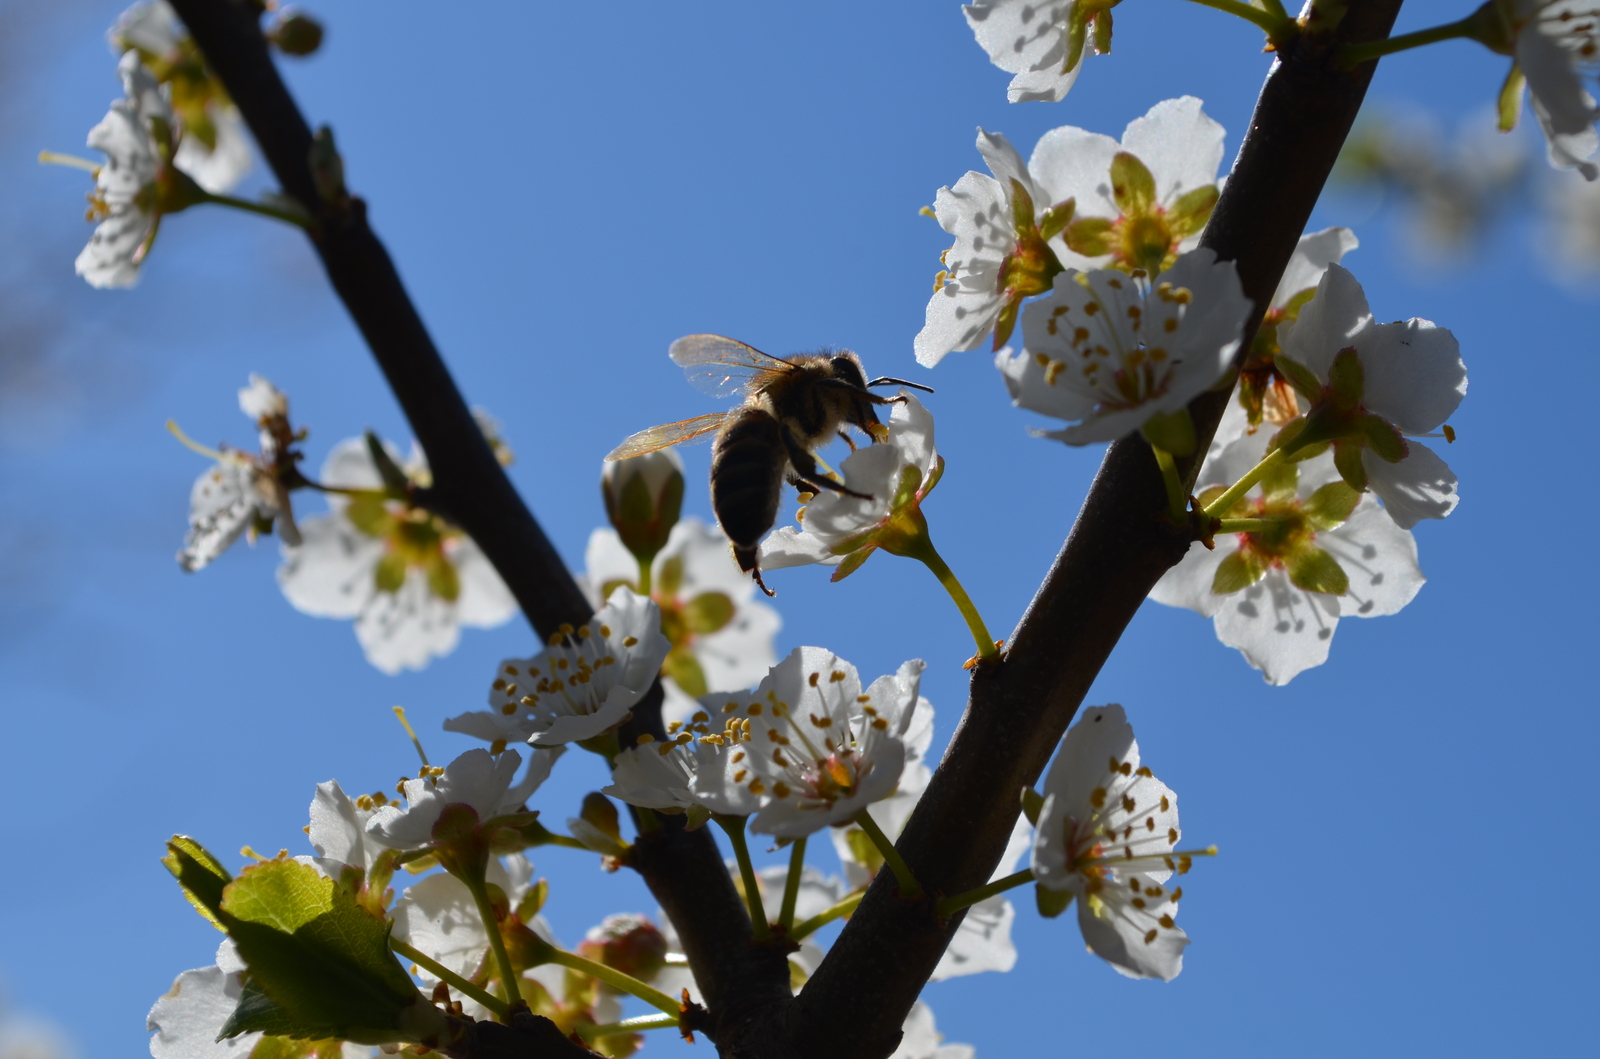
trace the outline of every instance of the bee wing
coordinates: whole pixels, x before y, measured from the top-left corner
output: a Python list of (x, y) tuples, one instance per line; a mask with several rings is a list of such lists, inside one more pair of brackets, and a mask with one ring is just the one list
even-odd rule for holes
[(746, 390), (750, 381), (762, 375), (791, 370), (793, 366), (789, 362), (763, 353), (744, 343), (718, 335), (698, 334), (683, 337), (673, 342), (669, 350), (671, 359), (684, 369), (690, 383), (703, 392), (715, 397), (729, 397)]
[(655, 426), (631, 435), (604, 458), (608, 462), (634, 457), (699, 438), (720, 428), (733, 413), (719, 412), (672, 423)]

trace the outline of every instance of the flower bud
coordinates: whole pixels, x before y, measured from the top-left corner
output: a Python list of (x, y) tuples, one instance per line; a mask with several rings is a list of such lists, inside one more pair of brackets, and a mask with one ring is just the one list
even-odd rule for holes
[(623, 543), (642, 565), (647, 565), (665, 545), (672, 528), (678, 522), (684, 489), (682, 460), (669, 448), (632, 458), (603, 464), (602, 491), (608, 517)]
[(647, 917), (634, 914), (615, 914), (608, 917), (598, 926), (591, 929), (578, 947), (578, 954), (648, 983), (656, 977), (664, 966), (668, 947), (665, 937)]
[(324, 31), (322, 25), (316, 20), (295, 8), (289, 7), (284, 9), (279, 17), (267, 32), (267, 37), (278, 49), (286, 54), (301, 57), (312, 54), (318, 50), (322, 42)]

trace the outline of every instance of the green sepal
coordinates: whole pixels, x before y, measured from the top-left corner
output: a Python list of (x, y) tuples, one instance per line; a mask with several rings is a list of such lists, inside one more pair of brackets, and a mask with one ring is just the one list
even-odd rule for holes
[(1319, 488), (1305, 502), (1302, 510), (1317, 531), (1332, 530), (1347, 521), (1360, 500), (1361, 494), (1342, 481), (1330, 483)]
[(1192, 455), (1196, 449), (1197, 441), (1193, 422), (1186, 406), (1173, 413), (1157, 413), (1147, 420), (1141, 429), (1144, 436), (1153, 447), (1162, 449), (1174, 456), (1185, 457)]
[(1358, 444), (1346, 444), (1335, 445), (1334, 458), (1335, 466), (1344, 482), (1350, 489), (1363, 493), (1368, 487), (1367, 475), (1362, 458), (1362, 447)]
[(187, 836), (176, 835), (165, 844), (168, 852), (161, 862), (177, 880), (186, 897), (199, 913), (220, 930), (227, 930), (217, 914), (221, 905), (224, 889), (234, 878), (215, 857), (195, 840)]
[(861, 828), (851, 827), (846, 832), (846, 841), (855, 860), (870, 872), (875, 873), (886, 863), (884, 857), (870, 837)]
[(1093, 19), (1095, 32), (1094, 37), (1096, 54), (1104, 55), (1111, 53), (1113, 24), (1111, 9), (1107, 7), (1097, 11)]
[(1274, 365), (1300, 395), (1305, 397), (1308, 401), (1315, 401), (1321, 394), (1323, 388), (1321, 382), (1308, 368), (1280, 352), (1274, 358)]
[(1108, 218), (1087, 217), (1074, 220), (1064, 228), (1066, 245), (1074, 252), (1087, 257), (1097, 257), (1110, 253), (1113, 249), (1111, 237), (1114, 222)]
[(1523, 104), (1525, 78), (1518, 64), (1514, 62), (1500, 91), (1497, 102), (1498, 129), (1503, 132), (1510, 132), (1515, 128), (1519, 120)]
[(1220, 195), (1219, 189), (1212, 183), (1191, 190), (1178, 198), (1168, 212), (1167, 221), (1174, 234), (1181, 237), (1193, 235), (1202, 231), (1208, 222)]
[(1021, 788), (1020, 796), (1021, 810), (1031, 825), (1037, 826), (1039, 815), (1042, 811), (1045, 798), (1029, 787)]
[(736, 606), (727, 594), (713, 591), (702, 593), (692, 598), (685, 607), (685, 618), (690, 631), (697, 635), (706, 635), (714, 633), (726, 627), (736, 613)]
[(683, 556), (679, 554), (668, 558), (662, 562), (660, 570), (654, 580), (661, 596), (669, 599), (678, 597), (683, 581), (684, 567)]
[(1075, 198), (1068, 199), (1049, 208), (1039, 220), (1038, 227), (1040, 238), (1047, 241), (1059, 234), (1071, 223), (1075, 214)]
[(1012, 219), (1015, 233), (1020, 237), (1031, 235), (1035, 229), (1035, 208), (1030, 192), (1016, 177), (1010, 178)]
[(685, 693), (694, 698), (699, 698), (709, 693), (708, 682), (702, 666), (691, 650), (684, 646), (677, 646), (670, 651), (662, 666), (662, 674), (672, 679)]
[(541, 878), (531, 886), (519, 902), (515, 911), (518, 918), (525, 923), (532, 922), (533, 918), (540, 912), (548, 897), (549, 885), (547, 879)]
[(830, 578), (830, 582), (838, 582), (847, 577), (864, 564), (877, 547), (866, 545), (848, 554), (844, 560), (838, 565)]
[(1352, 411), (1359, 406), (1364, 396), (1364, 368), (1354, 347), (1345, 347), (1336, 354), (1329, 371), (1329, 388), (1335, 407), (1342, 412)]
[(580, 818), (614, 841), (621, 842), (620, 818), (615, 805), (604, 795), (598, 792), (590, 792), (584, 796), (580, 813)]
[(1379, 416), (1368, 413), (1358, 418), (1357, 424), (1362, 438), (1375, 455), (1389, 463), (1396, 463), (1405, 458), (1408, 453), (1408, 446), (1402, 435), (1391, 423)]
[(1329, 441), (1322, 441), (1309, 444), (1294, 450), (1287, 459), (1292, 463), (1301, 463), (1326, 453), (1333, 443)]
[(1272, 467), (1260, 480), (1259, 485), (1263, 497), (1270, 503), (1280, 503), (1293, 500), (1298, 492), (1299, 469), (1293, 462)]
[(1014, 331), (1020, 306), (1020, 297), (1008, 297), (1003, 304), (996, 321), (993, 343), (993, 350), (997, 352), (1009, 339)]
[(1065, 912), (1070, 905), (1074, 896), (1072, 891), (1059, 891), (1049, 890), (1041, 884), (1036, 884), (1035, 888), (1037, 909), (1040, 915), (1045, 918), (1056, 918)]
[(384, 495), (376, 492), (363, 492), (351, 498), (344, 508), (345, 519), (370, 538), (386, 539), (392, 532), (395, 518), (388, 508)]
[(405, 557), (396, 551), (387, 551), (378, 561), (374, 569), (374, 582), (378, 592), (397, 593), (404, 584), (408, 573), (408, 567)]
[(1156, 185), (1153, 176), (1141, 160), (1129, 152), (1121, 151), (1114, 156), (1109, 169), (1113, 198), (1123, 216), (1143, 216), (1151, 213), (1158, 204)]
[(1219, 563), (1214, 575), (1212, 589), (1214, 594), (1225, 595), (1242, 590), (1256, 583), (1265, 575), (1267, 568), (1265, 561), (1246, 550), (1242, 549), (1233, 552)]
[[(218, 918), (225, 924), (247, 966), (250, 980), (281, 1012), (292, 1028), (277, 1034), (304, 1040), (334, 1038), (368, 1044), (415, 1041), (442, 1028), (442, 1019), (421, 994), (388, 948), (389, 923), (362, 910), (353, 895), (309, 866), (291, 860), (273, 860), (247, 867), (225, 890)], [(267, 1019), (264, 1007), (251, 1018)]]
[(1285, 559), (1285, 566), (1292, 584), (1306, 591), (1336, 595), (1342, 595), (1350, 589), (1348, 577), (1334, 557), (1323, 549), (1307, 544), (1297, 549)]
[(1281, 320), (1297, 320), (1299, 311), (1315, 297), (1316, 287), (1308, 287), (1294, 294), (1283, 306)]
[(434, 551), (428, 558), (426, 568), (427, 578), (431, 591), (435, 596), (448, 602), (454, 602), (460, 597), (461, 585), (459, 575), (453, 563), (440, 551)]
[(262, 1037), (250, 1051), (247, 1059), (341, 1059), (343, 1052), (343, 1042), (333, 1039), (317, 1041), (301, 1041), (279, 1036), (268, 1035)]
[(1081, 61), (1088, 32), (1088, 15), (1084, 10), (1082, 5), (1074, 4), (1069, 12), (1066, 54), (1061, 71), (1062, 74), (1070, 73)]
[(410, 480), (403, 470), (396, 464), (381, 441), (375, 433), (369, 430), (364, 435), (367, 448), (386, 490), (396, 499), (404, 498), (411, 486)]
[(688, 807), (686, 814), (687, 820), (685, 827), (685, 831), (694, 831), (700, 829), (712, 816), (712, 812), (707, 808), (697, 803)]

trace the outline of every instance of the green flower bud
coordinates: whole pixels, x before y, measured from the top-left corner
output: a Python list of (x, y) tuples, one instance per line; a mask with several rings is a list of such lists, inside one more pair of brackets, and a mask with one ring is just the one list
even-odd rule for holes
[(684, 488), (684, 479), (681, 459), (669, 448), (628, 459), (603, 464), (602, 491), (608, 517), (624, 545), (645, 569), (665, 545), (672, 528), (679, 519)]
[(267, 39), (285, 54), (304, 57), (318, 51), (323, 39), (324, 31), (321, 23), (295, 8), (289, 7), (284, 9), (267, 33)]
[(663, 968), (668, 947), (665, 937), (647, 917), (633, 914), (616, 914), (607, 917), (600, 925), (590, 930), (578, 947), (578, 953), (586, 958), (605, 965), (647, 983), (653, 980)]

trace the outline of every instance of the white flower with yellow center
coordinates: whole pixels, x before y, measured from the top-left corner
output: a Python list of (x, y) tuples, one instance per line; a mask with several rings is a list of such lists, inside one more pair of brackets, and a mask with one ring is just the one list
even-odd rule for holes
[[(515, 601), (488, 560), (469, 537), (437, 515), (389, 496), (364, 439), (343, 440), (330, 454), (321, 471), (321, 482), (356, 494), (329, 494), (330, 514), (301, 520), (301, 546), (285, 546), (278, 574), (279, 587), (298, 611), (320, 617), (355, 620), (355, 633), (369, 662), (385, 673), (424, 668), (431, 659), (454, 651), (462, 626), (489, 628), (505, 623), (516, 610)], [(421, 486), (429, 481), (427, 467), (419, 451), (403, 467), (407, 477)], [(397, 452), (389, 451), (391, 462), (402, 464)]]
[(907, 758), (905, 740), (915, 711), (923, 661), (905, 662), (896, 675), (881, 677), (863, 692), (856, 668), (825, 649), (802, 646), (778, 664), (753, 692), (702, 699), (712, 731), (696, 739), (696, 768), (691, 787), (695, 798), (714, 812), (755, 816), (749, 830), (794, 839), (852, 819), (869, 805), (894, 793)]
[(1133, 732), (1120, 705), (1086, 708), (1064, 739), (1046, 780), (1033, 851), (1032, 870), (1040, 888), (1078, 902), (1078, 922), (1087, 946), (1126, 977), (1172, 979), (1181, 971), (1183, 950), (1189, 938), (1174, 922), (1182, 889), (1165, 886), (1173, 874), (1186, 874), (1196, 853), (1214, 853), (1214, 849), (1186, 852), (1176, 849), (1180, 835), (1175, 794), (1141, 764)]
[(552, 637), (545, 651), (531, 658), (503, 660), (489, 691), (490, 710), (464, 714), (446, 721), (444, 728), (491, 741), (498, 748), (509, 742), (526, 741), (545, 748), (594, 738), (622, 723), (649, 690), (672, 644), (660, 632), (660, 611), (654, 602), (620, 586), (587, 625), (574, 629), (567, 627)]
[(1525, 79), (1535, 113), (1547, 140), (1550, 165), (1560, 169), (1576, 169), (1589, 181), (1600, 177), (1600, 167), (1595, 160), (1600, 144), (1594, 123), (1600, 119), (1600, 107), (1585, 85), (1600, 73), (1600, 10), (1592, 0), (1492, 0), (1473, 17), (1476, 31), (1472, 34), (1495, 51), (1511, 56), (1515, 62), (1500, 99), (1502, 129), (1511, 129), (1521, 102), (1522, 84)]
[(1014, 75), (1008, 89), (1009, 102), (1043, 101), (1052, 102), (1062, 100), (1075, 82), (1087, 55), (1110, 52), (1112, 20), (1110, 10), (1119, 0), (978, 0), (962, 8), (978, 42), (996, 66)]
[(1114, 440), (1143, 427), (1152, 417), (1182, 412), (1189, 402), (1225, 375), (1240, 345), (1241, 328), (1253, 307), (1242, 291), (1233, 262), (1217, 262), (1212, 250), (1191, 250), (1153, 281), (1109, 269), (1083, 273), (1071, 269), (1056, 278), (1051, 296), (1031, 302), (1024, 311), (1024, 351), (1001, 350), (995, 360), (1016, 406), (1076, 423), (1061, 430), (1036, 433), (1075, 445)]

